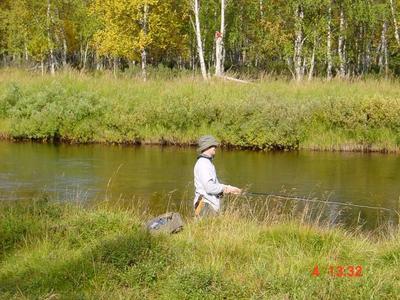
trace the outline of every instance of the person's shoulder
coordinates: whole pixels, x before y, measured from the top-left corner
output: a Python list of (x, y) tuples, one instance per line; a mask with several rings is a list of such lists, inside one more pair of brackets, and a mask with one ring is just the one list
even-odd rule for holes
[(212, 165), (212, 161), (211, 163), (210, 159), (203, 157), (199, 157), (197, 160), (196, 165), (199, 166), (207, 166)]

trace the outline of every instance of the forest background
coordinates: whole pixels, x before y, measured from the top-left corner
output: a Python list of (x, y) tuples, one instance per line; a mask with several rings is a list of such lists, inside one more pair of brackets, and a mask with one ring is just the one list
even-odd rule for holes
[(249, 77), (258, 77), (267, 75), (291, 77), (297, 80), (311, 79), (315, 76), (331, 79), (332, 77), (351, 78), (369, 75), (396, 76), (400, 73), (400, 42), (398, 24), (398, 1), (394, 0), (291, 0), (287, 1), (265, 0), (192, 0), (188, 1), (162, 0), (1, 0), (0, 5), (0, 60), (2, 66), (24, 66), (52, 74), (68, 66), (82, 71), (91, 70), (135, 70), (146, 79), (148, 65), (176, 70), (190, 70), (195, 72), (200, 68), (205, 79), (214, 74), (221, 76), (226, 71)]

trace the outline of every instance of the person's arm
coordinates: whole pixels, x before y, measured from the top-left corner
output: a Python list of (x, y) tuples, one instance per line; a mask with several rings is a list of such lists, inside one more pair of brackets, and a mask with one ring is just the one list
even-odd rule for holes
[(242, 190), (236, 187), (228, 185), (226, 185), (223, 191), (224, 194), (237, 194), (235, 195), (241, 194)]
[(207, 194), (216, 195), (223, 193), (226, 194), (239, 194), (242, 192), (239, 188), (232, 186), (219, 183), (217, 179), (215, 177), (214, 179), (212, 168), (211, 170), (209, 166), (203, 164), (199, 166), (199, 168), (198, 172), (200, 181), (204, 188)]
[[(234, 186), (228, 185), (224, 185), (223, 193), (226, 194), (237, 194), (235, 195), (241, 194), (242, 190)], [(216, 180), (217, 183), (219, 183), (218, 178)]]

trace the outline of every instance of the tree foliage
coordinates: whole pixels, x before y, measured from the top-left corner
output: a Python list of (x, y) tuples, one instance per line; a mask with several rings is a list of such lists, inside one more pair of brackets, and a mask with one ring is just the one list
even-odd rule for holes
[[(142, 60), (141, 53), (146, 50), (148, 63), (156, 66), (161, 65), (191, 69), (197, 68), (198, 58), (191, 6), (191, 0), (34, 0), (2, 0), (0, 4), (0, 53), (3, 65), (36, 65), (43, 62), (49, 68), (53, 54), (58, 69), (67, 64), (80, 69), (87, 67), (93, 69), (101, 67), (108, 68), (117, 60), (119, 69)], [(286, 1), (268, 0), (230, 0), (226, 2), (224, 43), (225, 51), (225, 69), (240, 72), (245, 72), (249, 75), (265, 73), (289, 76), (294, 72), (295, 58), (305, 74), (310, 72), (322, 77), (327, 76), (327, 62), (331, 59), (333, 76), (338, 75), (341, 66), (346, 77), (360, 76), (387, 73), (397, 75), (400, 71), (399, 41), (395, 42), (400, 6), (400, 0), (290, 0)], [(202, 0), (200, 16), (206, 63), (210, 69), (215, 65), (215, 32), (220, 30), (220, 0)], [(303, 17), (299, 18), (295, 13), (301, 10)], [(296, 37), (301, 37), (300, 43), (295, 43)]]

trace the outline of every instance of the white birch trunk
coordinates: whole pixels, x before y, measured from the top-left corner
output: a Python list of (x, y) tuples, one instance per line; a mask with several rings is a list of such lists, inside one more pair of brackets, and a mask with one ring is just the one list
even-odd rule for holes
[(225, 0), (221, 0), (221, 25), (219, 34), (217, 31), (216, 36), (216, 64), (215, 75), (218, 76), (223, 76), (224, 70), (224, 46), (223, 42), (225, 25)]
[(143, 81), (146, 81), (147, 79), (147, 53), (145, 48), (144, 47), (141, 53), (141, 61), (142, 77)]
[(296, 81), (301, 81), (302, 79), (302, 47), (303, 41), (302, 22), (304, 17), (304, 13), (302, 7), (299, 5), (296, 10), (295, 15), (296, 25), (295, 34), (295, 38), (294, 61), (294, 67), (295, 71)]
[(344, 73), (346, 78), (349, 78), (350, 76), (349, 70), (348, 72), (349, 66), (347, 64), (347, 52), (346, 43), (344, 43), (343, 48), (343, 58), (345, 63), (344, 67), (345, 73)]
[[(146, 81), (147, 79), (147, 56), (146, 47), (143, 47), (141, 54), (141, 59), (142, 75), (143, 81)], [(147, 35), (148, 27), (147, 21), (148, 17), (148, 10), (149, 8), (147, 3), (144, 4), (143, 13), (143, 31), (145, 36)]]
[(86, 42), (86, 45), (84, 53), (83, 62), (82, 70), (84, 71), (86, 67), (87, 61), (87, 56), (88, 52), (89, 42)]
[(394, 30), (395, 38), (399, 47), (400, 47), (400, 39), (398, 29), (398, 25), (397, 21), (395, 8), (394, 5), (393, 0), (390, 0), (391, 11), (394, 25)]
[(205, 63), (204, 58), (204, 54), (202, 45), (201, 34), (200, 26), (199, 13), (200, 8), (199, 7), (199, 0), (193, 0), (193, 9), (195, 16), (195, 27), (197, 43), (197, 47), (199, 58), (202, 75), (204, 80), (207, 80), (207, 72)]
[(366, 45), (365, 58), (365, 70), (368, 72), (370, 68), (371, 64), (371, 45), (368, 41), (367, 47)]
[(47, 3), (47, 31), (48, 44), (50, 51), (49, 64), (50, 62), (50, 71), (51, 75), (54, 75), (55, 73), (55, 63), (53, 51), (53, 46), (51, 40), (51, 5), (50, 0), (48, 0)]
[(385, 20), (382, 26), (381, 41), (381, 53), (379, 57), (379, 61), (380, 71), (382, 73), (384, 72), (386, 78), (388, 75), (388, 58), (387, 41), (386, 37), (387, 29), (387, 23)]
[(340, 19), (339, 32), (338, 47), (339, 65), (340, 63), (339, 70), (339, 76), (340, 78), (344, 78), (346, 73), (345, 66), (344, 46), (344, 34), (345, 24), (343, 7), (341, 5), (340, 10)]
[(67, 65), (67, 44), (66, 39), (64, 34), (63, 41), (63, 53), (62, 62), (64, 69)]
[(331, 14), (332, 12), (331, 3), (330, 3), (328, 11), (328, 15), (327, 40), (327, 80), (331, 80), (332, 78), (332, 64), (331, 45)]
[(313, 77), (313, 74), (315, 65), (315, 61), (316, 43), (316, 34), (314, 31), (314, 38), (312, 54), (310, 63), (310, 67), (308, 77), (308, 81), (311, 81)]

